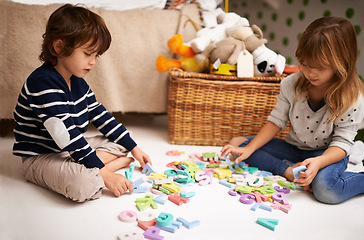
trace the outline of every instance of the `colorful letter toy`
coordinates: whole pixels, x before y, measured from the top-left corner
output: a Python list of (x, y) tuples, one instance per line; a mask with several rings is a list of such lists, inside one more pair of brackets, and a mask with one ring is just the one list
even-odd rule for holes
[(163, 193), (159, 195), (153, 199), (155, 202), (163, 205), (165, 204), (167, 200), (166, 201), (167, 195)]
[(177, 150), (170, 150), (166, 152), (166, 155), (169, 156), (180, 156), (181, 154), (181, 152)]
[(177, 229), (177, 226), (170, 224), (172, 225), (165, 226), (157, 225), (157, 227), (165, 231), (172, 232), (170, 233), (175, 233)]
[(132, 187), (135, 188), (139, 186), (141, 184), (145, 182), (143, 178), (139, 178), (139, 179), (135, 181), (132, 183)]
[(125, 177), (130, 181), (132, 181), (132, 177), (134, 170), (135, 166), (131, 166), (128, 170), (125, 171)]
[(190, 198), (194, 196), (195, 196), (196, 192), (190, 191), (192, 192), (187, 192), (181, 191), (180, 194), (181, 197), (186, 198)]
[(189, 222), (181, 217), (178, 217), (177, 220), (178, 221), (182, 223), (183, 225), (184, 226), (189, 229), (193, 228), (200, 225), (200, 221), (198, 220), (192, 221), (194, 222)]
[(237, 186), (235, 187), (235, 191), (242, 193), (250, 193), (252, 190), (252, 188), (248, 186), (240, 185), (242, 186)]
[(161, 212), (157, 218), (157, 225), (160, 226), (166, 226), (171, 225), (171, 224), (173, 220), (173, 215), (171, 214), (162, 212), (162, 214)]
[(279, 220), (277, 219), (262, 218), (258, 218), (257, 221), (257, 223), (273, 231), (275, 230), (275, 226), (278, 225)]
[(249, 176), (246, 181), (248, 182), (246, 183), (250, 186), (254, 187), (258, 187), (263, 186), (264, 182), (263, 177), (253, 176)]
[(159, 234), (160, 233), (160, 229), (157, 227), (150, 227), (152, 228), (148, 228), (143, 234), (145, 238), (152, 240), (163, 240), (164, 238), (165, 237)]
[(303, 165), (301, 166), (299, 166), (293, 169), (292, 169), (294, 176), (294, 178), (299, 178), (299, 172), (302, 171), (303, 171), (303, 172), (307, 170), (307, 167)]
[(221, 179), (223, 180), (219, 180), (219, 182), (220, 184), (230, 188), (233, 188), (234, 186), (235, 185), (230, 183), (229, 184), (228, 179)]
[(278, 202), (274, 201), (274, 203), (270, 206), (273, 207), (275, 209), (281, 210), (282, 211), (286, 213), (288, 213), (291, 209), (292, 205), (284, 205)]
[(148, 177), (151, 173), (155, 173), (156, 172), (153, 167), (152, 167), (150, 163), (147, 163), (144, 167), (142, 171), (142, 173), (146, 174)]
[(154, 197), (152, 195), (148, 194), (147, 193), (145, 198), (137, 198), (136, 201), (136, 205), (139, 211), (143, 211), (150, 207), (152, 207), (154, 209), (158, 208), (158, 206), (153, 200)]
[(156, 179), (154, 180), (154, 184), (159, 185), (167, 183), (173, 183), (173, 177), (167, 177), (169, 178), (160, 179)]
[(144, 230), (148, 230), (146, 229), (156, 226), (156, 218), (153, 219), (149, 221), (140, 221), (139, 219), (138, 223), (138, 226)]
[(231, 188), (229, 191), (229, 194), (232, 196), (237, 196), (238, 193), (233, 189), (235, 188)]
[(168, 196), (168, 200), (169, 200), (179, 206), (185, 203), (187, 203), (191, 200), (187, 198), (184, 198), (178, 195), (178, 193), (173, 194), (175, 195), (170, 195)]
[(256, 167), (249, 167), (244, 170), (248, 171), (250, 174), (254, 174), (257, 170), (258, 172), (258, 168)]
[(133, 193), (140, 193), (147, 192), (148, 188), (145, 186), (140, 186), (141, 184), (145, 182), (143, 178), (139, 178), (139, 179), (133, 182), (132, 185), (133, 189)]
[(285, 186), (279, 187), (281, 186), (274, 186), (274, 190), (275, 188), (278, 192), (282, 192), (286, 194), (290, 193), (290, 188)]
[(195, 180), (198, 181), (199, 185), (203, 186), (209, 184), (211, 180), (211, 177), (207, 175), (206, 175), (204, 171), (197, 171), (199, 172), (195, 173)]
[(252, 211), (256, 211), (256, 209), (260, 207), (260, 203), (255, 203), (251, 208)]
[(120, 220), (124, 222), (133, 222), (137, 221), (137, 213), (136, 213), (133, 211), (129, 210), (125, 210), (125, 211), (120, 212), (119, 217)]
[(264, 195), (257, 191), (252, 193), (255, 197), (257, 203), (261, 203), (263, 200), (263, 202), (267, 202), (269, 199), (268, 197)]
[(229, 168), (233, 173), (234, 171), (234, 170), (231, 164), (229, 159), (225, 156), (224, 157), (226, 162), (227, 162)]
[(277, 192), (273, 192), (275, 193), (272, 193), (272, 197), (271, 197), (273, 200), (283, 204), (283, 205), (287, 205), (289, 204), (286, 197), (284, 193)]
[(241, 194), (240, 201), (241, 202), (245, 204), (253, 204), (255, 201), (255, 196), (251, 194), (243, 194), (245, 193)]
[(261, 203), (259, 206), (259, 208), (264, 210), (269, 211), (271, 212), (273, 209), (274, 208), (265, 204)]

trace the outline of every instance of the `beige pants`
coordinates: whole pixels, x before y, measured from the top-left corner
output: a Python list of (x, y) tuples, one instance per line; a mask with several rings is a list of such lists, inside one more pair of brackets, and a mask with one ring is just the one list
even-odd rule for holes
[[(101, 191), (105, 186), (102, 178), (99, 174), (99, 168), (86, 168), (84, 165), (74, 162), (68, 152), (62, 152), (60, 153), (53, 153), (38, 155), (38, 156), (22, 158), (23, 161), (22, 168), (25, 178), (29, 181), (45, 188), (47, 188), (77, 202), (82, 202), (93, 199), (98, 199), (101, 195)], [(125, 156), (129, 153), (124, 147), (118, 144), (111, 142), (102, 135), (91, 137), (86, 139), (90, 146), (96, 150), (99, 150), (111, 153), (118, 156)]]

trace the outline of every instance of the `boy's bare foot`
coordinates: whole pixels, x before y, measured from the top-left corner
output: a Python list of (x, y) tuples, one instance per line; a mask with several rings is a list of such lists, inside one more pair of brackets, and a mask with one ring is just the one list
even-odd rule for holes
[(120, 157), (116, 159), (111, 161), (106, 164), (105, 165), (106, 168), (111, 171), (114, 172), (122, 168), (129, 166), (135, 159), (131, 157)]

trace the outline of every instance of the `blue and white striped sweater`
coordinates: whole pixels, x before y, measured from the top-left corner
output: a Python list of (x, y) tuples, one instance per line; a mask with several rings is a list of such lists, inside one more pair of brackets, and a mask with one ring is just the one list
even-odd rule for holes
[(75, 161), (81, 163), (90, 168), (95, 167), (102, 168), (104, 165), (96, 155), (96, 151), (89, 146), (83, 135), (87, 130), (90, 122), (103, 134), (112, 141), (122, 145), (130, 151), (137, 145), (130, 136), (126, 128), (115, 120), (113, 116), (105, 109), (103, 105), (97, 102), (93, 92), (88, 85), (83, 79), (72, 76), (71, 81), (71, 91), (63, 78), (50, 63), (45, 63), (32, 73), (24, 84), (18, 99), (14, 112), (14, 116), (16, 124), (14, 129), (15, 141), (13, 148), (13, 154), (19, 156), (29, 157), (47, 153), (68, 151)]

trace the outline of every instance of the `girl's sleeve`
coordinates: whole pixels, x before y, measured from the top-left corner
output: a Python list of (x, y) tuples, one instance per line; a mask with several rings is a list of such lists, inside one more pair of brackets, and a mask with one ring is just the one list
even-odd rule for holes
[(88, 101), (88, 105), (90, 122), (106, 137), (111, 141), (119, 144), (123, 146), (130, 151), (137, 145), (134, 141), (130, 136), (129, 131), (110, 114), (101, 103), (97, 102), (94, 94), (90, 88), (87, 95)]
[(289, 112), (291, 104), (292, 95), (291, 95), (293, 91), (292, 81), (290, 81), (290, 76), (288, 77), (283, 79), (280, 86), (280, 92), (276, 99), (276, 103), (274, 108), (269, 116), (267, 120), (273, 123), (283, 130), (286, 126), (288, 121), (289, 121)]
[(364, 99), (361, 95), (357, 104), (352, 108), (345, 113), (340, 119), (336, 119), (334, 123), (334, 131), (332, 140), (329, 147), (334, 146), (339, 147), (345, 151), (348, 156), (350, 154), (350, 150), (354, 143), (354, 139), (357, 133), (357, 132), (364, 120)]
[[(69, 103), (66, 91), (66, 89), (57, 82), (47, 78), (43, 78), (41, 79), (37, 79), (37, 82), (31, 82), (26, 85), (25, 84), (28, 101), (33, 111), (42, 122), (49, 135), (62, 151), (68, 151), (73, 159), (77, 162), (85, 165), (86, 167), (91, 168), (95, 167), (100, 168), (104, 166), (103, 162), (97, 157), (95, 150), (91, 148), (74, 122), (69, 109)], [(83, 113), (75, 113), (79, 115)]]

